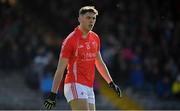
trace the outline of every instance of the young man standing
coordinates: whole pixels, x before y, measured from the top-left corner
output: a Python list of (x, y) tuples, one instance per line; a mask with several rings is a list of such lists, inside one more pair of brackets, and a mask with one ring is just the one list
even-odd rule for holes
[(63, 76), (64, 71), (67, 65), (67, 69), (68, 71), (65, 80), (64, 90), (64, 94), (66, 98), (72, 109), (73, 110), (95, 110), (95, 98), (94, 94), (93, 87), (95, 69), (94, 65), (96, 67), (102, 76), (113, 90), (121, 97), (121, 91), (119, 87), (114, 83), (104, 62), (102, 59), (100, 51), (100, 41), (98, 35), (92, 31), (94, 25), (96, 21), (96, 16), (98, 15), (98, 11), (92, 6), (84, 6), (86, 7), (82, 7), (79, 11), (79, 15), (78, 20), (80, 24), (80, 25), (76, 27), (74, 31), (68, 35), (68, 36), (64, 41), (62, 47), (58, 64), (55, 74), (53, 83), (51, 93), (47, 99), (45, 100), (44, 104), (47, 109), (50, 109), (55, 106), (56, 101), (55, 100), (58, 89)]

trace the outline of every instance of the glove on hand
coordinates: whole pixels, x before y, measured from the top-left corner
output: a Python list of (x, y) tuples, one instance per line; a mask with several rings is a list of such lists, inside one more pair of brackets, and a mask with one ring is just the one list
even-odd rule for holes
[(58, 94), (51, 92), (49, 96), (45, 101), (44, 104), (45, 108), (51, 110), (49, 109), (53, 109), (51, 108), (56, 106), (56, 102), (55, 98), (56, 100), (56, 95)]
[(109, 85), (109, 87), (113, 89), (117, 94), (119, 97), (122, 97), (122, 93), (121, 90), (114, 82), (110, 82)]

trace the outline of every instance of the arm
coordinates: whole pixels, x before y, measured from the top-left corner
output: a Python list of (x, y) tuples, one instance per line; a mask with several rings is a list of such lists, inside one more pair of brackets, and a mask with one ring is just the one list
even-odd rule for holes
[(113, 81), (106, 66), (101, 56), (101, 55), (100, 51), (99, 51), (96, 58), (95, 63), (97, 69), (101, 75), (106, 81), (108, 84)]
[(65, 69), (68, 63), (68, 59), (66, 58), (60, 58), (58, 64), (55, 74), (52, 87), (51, 92), (56, 93), (57, 93), (59, 86), (63, 76), (64, 72)]
[(68, 59), (66, 58), (62, 58), (60, 57), (57, 68), (55, 74), (52, 87), (51, 92), (48, 98), (45, 100), (44, 105), (46, 109), (51, 109), (51, 108), (56, 106), (56, 102), (55, 100), (58, 90), (59, 86), (63, 76), (64, 72), (65, 69), (68, 63)]
[(101, 55), (100, 51), (99, 51), (96, 58), (95, 63), (96, 67), (100, 73), (101, 75), (106, 81), (112, 89), (116, 92), (119, 97), (122, 97), (122, 93), (121, 90), (113, 81), (105, 64), (101, 56)]
[(61, 48), (61, 50), (58, 63), (57, 68), (55, 73), (53, 82), (50, 95), (49, 96), (45, 101), (44, 104), (47, 110), (48, 109), (52, 109), (50, 108), (55, 107), (56, 103), (56, 97), (60, 83), (63, 77), (64, 71), (68, 63), (70, 57), (73, 53), (74, 43), (73, 45), (72, 39), (69, 39), (73, 37), (67, 37), (63, 42)]

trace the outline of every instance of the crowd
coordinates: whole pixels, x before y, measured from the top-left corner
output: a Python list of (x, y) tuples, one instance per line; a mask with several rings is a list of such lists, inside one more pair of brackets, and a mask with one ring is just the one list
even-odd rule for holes
[[(63, 40), (78, 24), (77, 15), (78, 10), (81, 6), (88, 5), (94, 5), (99, 11), (99, 15), (94, 30), (96, 32), (100, 35), (101, 41), (101, 50), (103, 58), (107, 65), (114, 80), (121, 85), (131, 86), (135, 90), (152, 91), (156, 93), (159, 98), (169, 98), (176, 97), (180, 98), (180, 70), (179, 72), (180, 64), (180, 54), (178, 50), (179, 46), (179, 34), (180, 24), (178, 18), (178, 10), (175, 6), (176, 2), (175, 3), (168, 0), (161, 1), (161, 0), (152, 1), (144, 0), (113, 0), (95, 1), (97, 2), (83, 0), (80, 2), (69, 0), (63, 0), (59, 1), (55, 0), (48, 1), (38, 0), (32, 0), (30, 1), (19, 1), (15, 6), (11, 6), (7, 3), (0, 3), (0, 69), (6, 71), (26, 70), (27, 82), (36, 88), (39, 88), (45, 92), (48, 92), (51, 86), (50, 85), (58, 60), (61, 44)], [(33, 80), (37, 82), (28, 82)]]

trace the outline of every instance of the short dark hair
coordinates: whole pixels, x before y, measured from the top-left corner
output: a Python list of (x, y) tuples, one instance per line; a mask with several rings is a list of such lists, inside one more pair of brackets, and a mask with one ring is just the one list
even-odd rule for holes
[(98, 11), (96, 10), (94, 6), (86, 6), (82, 7), (79, 11), (79, 15), (83, 15), (87, 13), (87, 12), (91, 12), (97, 15), (98, 15)]

